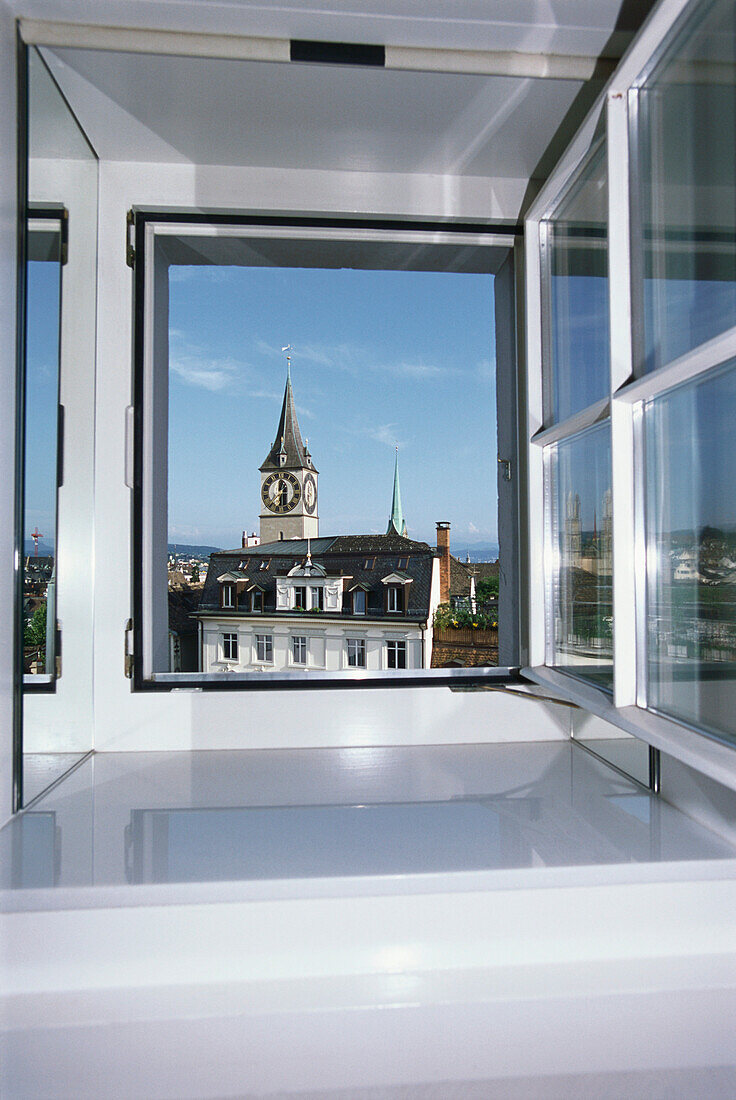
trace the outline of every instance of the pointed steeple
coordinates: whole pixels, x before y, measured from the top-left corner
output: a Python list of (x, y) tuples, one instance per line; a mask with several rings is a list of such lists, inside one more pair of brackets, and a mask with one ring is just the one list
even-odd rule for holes
[(386, 534), (393, 534), (405, 537), (407, 536), (407, 529), (402, 510), (399, 479), (398, 458), (398, 445), (396, 449), (392, 509)]
[(260, 471), (279, 469), (307, 468), (317, 472), (309, 454), (303, 443), (296, 414), (290, 372), (290, 357), (287, 357), (287, 377), (280, 418), (274, 442), (266, 458), (260, 467)]

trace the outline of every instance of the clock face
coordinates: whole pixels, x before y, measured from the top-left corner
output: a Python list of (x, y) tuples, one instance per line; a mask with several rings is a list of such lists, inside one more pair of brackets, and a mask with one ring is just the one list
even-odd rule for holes
[(294, 474), (287, 472), (276, 472), (269, 475), (264, 481), (262, 487), (262, 499), (265, 506), (271, 511), (277, 514), (283, 514), (292, 511), (300, 501), (302, 493), (300, 483)]
[(316, 488), (316, 483), (312, 474), (308, 473), (304, 480), (304, 501), (306, 511), (311, 515), (315, 512), (317, 495)]

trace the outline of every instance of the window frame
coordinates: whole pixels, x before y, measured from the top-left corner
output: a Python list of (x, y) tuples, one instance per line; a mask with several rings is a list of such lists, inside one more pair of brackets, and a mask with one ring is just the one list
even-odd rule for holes
[[(155, 596), (151, 527), (151, 487), (156, 485), (151, 452), (152, 437), (150, 404), (153, 381), (154, 247), (158, 234), (174, 237), (179, 233), (200, 235), (333, 240), (352, 243), (365, 240), (407, 245), (407, 250), (417, 245), (489, 248), (486, 270), (493, 275), (519, 260), (520, 227), (487, 223), (399, 218), (213, 213), (133, 207), (128, 217), (134, 252), (134, 372), (133, 401), (126, 427), (131, 487), (133, 491), (133, 529), (131, 570), (133, 578), (132, 691), (169, 691), (194, 686), (206, 691), (291, 690), (377, 686), (435, 686), (463, 682), (517, 683), (521, 680), (518, 649), (514, 643), (515, 664), (461, 669), (409, 669), (405, 677), (379, 670), (352, 678), (343, 671), (301, 676), (298, 671), (275, 673), (267, 679), (259, 673), (239, 672), (237, 679), (217, 673), (171, 673), (154, 671), (151, 617)], [(506, 526), (518, 530), (518, 498), (514, 498)], [(504, 415), (515, 419), (515, 389), (504, 404)], [(519, 607), (513, 609), (514, 622), (509, 624), (508, 635), (517, 642)], [(516, 553), (508, 568), (515, 573), (518, 567)], [(261, 568), (268, 568), (269, 562), (261, 561)]]
[[(261, 633), (255, 632), (254, 637), (255, 662), (265, 664), (273, 664), (273, 633)], [(270, 656), (260, 656), (259, 654), (262, 647), (264, 654), (268, 654), (270, 651)]]
[[(221, 637), (222, 641), (221, 644), (223, 660), (230, 660), (239, 661), (239, 641), (237, 631), (223, 631)], [(228, 648), (235, 651), (228, 653)]]
[[(363, 670), (367, 670), (367, 646), (365, 637), (345, 637), (345, 651), (346, 667), (359, 669)], [(354, 654), (355, 660), (351, 662), (351, 646), (354, 650)], [(362, 656), (362, 663), (357, 659)]]
[[(712, 733), (656, 711), (647, 705), (646, 662), (646, 555), (643, 403), (685, 381), (695, 380), (736, 354), (736, 326), (648, 374), (637, 373), (643, 318), (637, 293), (641, 283), (637, 148), (638, 90), (689, 22), (707, 9), (703, 0), (662, 0), (599, 95), (578, 132), (532, 204), (525, 222), (525, 249), (527, 336), (527, 385), (526, 390), (528, 489), (529, 661), (522, 674), (638, 738), (714, 778), (733, 787), (736, 783), (736, 746)], [(548, 599), (545, 571), (554, 552), (549, 539), (548, 445), (611, 417), (614, 570), (613, 581), (614, 627), (614, 696), (547, 665), (547, 636), (544, 609)], [(545, 416), (548, 407), (542, 368), (548, 320), (542, 288), (545, 259), (544, 223), (572, 186), (594, 147), (601, 115), (606, 127), (608, 182), (608, 243), (610, 334), (610, 388), (608, 398), (561, 423), (550, 425)], [(649, 777), (658, 769), (653, 761)]]
[[(395, 669), (406, 669), (408, 653), (407, 650), (407, 643), (405, 639), (387, 639), (385, 642), (385, 652), (386, 668)], [(389, 655), (392, 649), (394, 650), (395, 659), (396, 663), (392, 666)], [(403, 664), (399, 663), (399, 654), (403, 652)]]
[[(298, 666), (306, 666), (308, 662), (308, 635), (290, 635), (291, 645), (291, 663)], [(296, 654), (297, 644), (301, 652), (302, 648), (304, 653), (303, 659), (297, 658)]]

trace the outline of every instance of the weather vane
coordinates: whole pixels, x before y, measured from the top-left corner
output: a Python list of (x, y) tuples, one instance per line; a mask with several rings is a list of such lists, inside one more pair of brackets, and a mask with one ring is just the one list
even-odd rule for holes
[[(291, 357), (288, 353), (286, 356), (287, 362), (287, 374), (290, 379), (290, 367)], [(282, 353), (286, 352), (287, 353), (292, 350), (292, 346), (289, 344), (281, 349)]]

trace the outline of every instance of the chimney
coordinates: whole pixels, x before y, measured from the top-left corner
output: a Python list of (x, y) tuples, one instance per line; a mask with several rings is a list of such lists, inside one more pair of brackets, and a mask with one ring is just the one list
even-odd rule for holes
[(440, 555), (440, 603), (449, 603), (450, 593), (450, 522), (437, 521), (437, 549)]
[(244, 530), (242, 533), (242, 548), (246, 548), (248, 544), (246, 531)]

